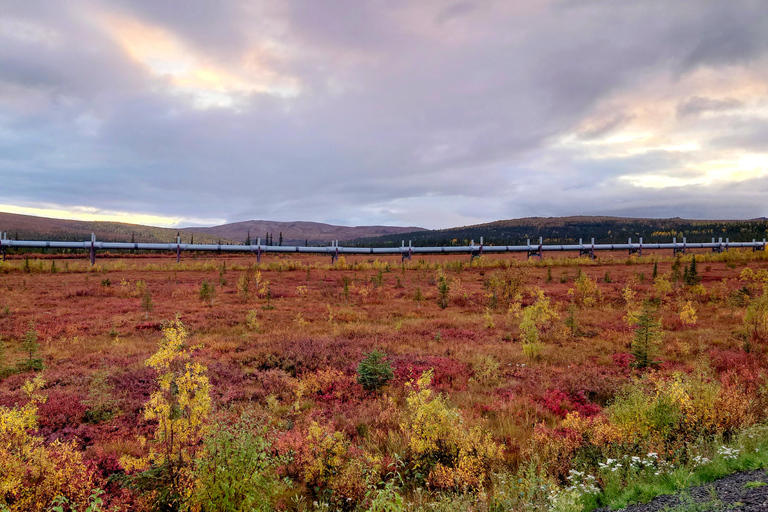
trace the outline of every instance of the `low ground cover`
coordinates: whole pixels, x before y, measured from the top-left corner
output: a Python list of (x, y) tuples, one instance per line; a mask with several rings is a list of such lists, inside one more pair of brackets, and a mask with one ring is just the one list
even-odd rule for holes
[(17, 257), (0, 265), (0, 376), (0, 506), (12, 510), (302, 510), (584, 510), (605, 505), (618, 506), (737, 470), (765, 467), (768, 442), (765, 424), (768, 401), (765, 366), (768, 337), (768, 260), (763, 252), (732, 251), (722, 254), (654, 255), (590, 259), (438, 258), (419, 260), (344, 258), (332, 265), (326, 260), (275, 258), (258, 265), (243, 257), (152, 258), (109, 258), (92, 267), (81, 261)]

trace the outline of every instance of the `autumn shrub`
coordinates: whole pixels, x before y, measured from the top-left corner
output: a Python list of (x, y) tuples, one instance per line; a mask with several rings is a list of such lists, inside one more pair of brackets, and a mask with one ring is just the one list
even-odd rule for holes
[(575, 411), (585, 417), (593, 416), (599, 413), (601, 409), (599, 405), (590, 402), (583, 391), (573, 394), (567, 393), (559, 389), (549, 389), (546, 393), (542, 401), (544, 407), (554, 414), (564, 418), (570, 412)]
[(768, 340), (768, 283), (763, 285), (762, 294), (758, 297), (754, 298), (750, 301), (744, 316), (744, 323), (753, 338)]
[(537, 424), (534, 430), (531, 443), (525, 456), (532, 460), (546, 461), (546, 469), (549, 474), (562, 481), (572, 468), (576, 458), (583, 454), (588, 454), (593, 461), (601, 454), (610, 450), (612, 446), (622, 441), (621, 432), (603, 415), (597, 415), (590, 417), (584, 417), (575, 411), (567, 414), (564, 420), (558, 426), (550, 427), (543, 423)]
[(31, 433), (37, 429), (37, 407), (47, 399), (39, 392), (46, 382), (38, 376), (34, 381), (25, 383), (24, 390), (28, 400), (25, 405), (9, 408), (0, 406), (0, 509), (23, 512), (48, 509), (57, 497), (63, 497), (74, 507), (83, 507), (87, 505), (92, 491), (96, 486), (93, 468), (83, 460), (82, 453), (78, 451), (73, 443), (54, 442), (46, 446), (42, 437)]
[(341, 471), (348, 458), (351, 444), (344, 432), (336, 431), (329, 425), (322, 425), (314, 420), (309, 426), (305, 438), (297, 455), (301, 468), (301, 478), (311, 491), (320, 496), (323, 491), (329, 489), (329, 485)]
[(327, 368), (314, 372), (308, 372), (301, 376), (295, 390), (296, 400), (296, 408), (300, 408), (302, 399), (313, 399), (319, 401), (341, 403), (352, 401), (361, 398), (362, 388), (353, 377), (339, 370)]
[(592, 307), (596, 305), (602, 297), (602, 293), (598, 287), (596, 281), (592, 279), (585, 273), (581, 272), (574, 283), (575, 287), (569, 290), (568, 293), (574, 296), (577, 304), (586, 307)]
[(398, 359), (395, 363), (394, 368), (395, 381), (403, 384), (409, 381), (417, 379), (424, 373), (428, 371), (432, 371), (431, 387), (439, 391), (456, 390), (461, 390), (465, 389), (469, 381), (473, 376), (473, 371), (468, 365), (453, 358), (436, 356), (412, 356)]
[(429, 386), (432, 379), (432, 371), (426, 371), (415, 384), (411, 383), (409, 393), (406, 399), (405, 421), (400, 425), (408, 442), (408, 456), (417, 480), (426, 480), (433, 488), (458, 490), (467, 489), (476, 489), (482, 486), (501, 460), (502, 448), (480, 427), (467, 427), (459, 411), (449, 406), (443, 395), (435, 394)]
[(191, 507), (202, 512), (212, 512), (225, 510), (235, 512), (244, 511), (267, 511), (274, 510), (276, 500), (289, 482), (279, 477), (276, 472), (277, 467), (286, 463), (288, 459), (277, 454), (273, 446), (273, 441), (268, 425), (246, 412), (232, 424), (225, 419), (213, 425), (203, 440), (203, 444), (195, 460), (193, 474), (195, 481), (195, 487), (190, 500)]
[(144, 408), (144, 419), (157, 422), (153, 440), (149, 442), (149, 453), (143, 458), (122, 457), (120, 462), (127, 471), (140, 471), (131, 480), (131, 484), (147, 493), (157, 508), (174, 510), (181, 507), (189, 500), (193, 487), (192, 462), (195, 451), (207, 432), (207, 420), (211, 407), (209, 384), (205, 366), (190, 359), (194, 348), (186, 347), (187, 330), (178, 318), (166, 327), (158, 351), (146, 361), (146, 365), (158, 372), (157, 381), (158, 389), (152, 393)]
[(669, 456), (681, 456), (686, 445), (704, 437), (721, 436), (730, 437), (740, 429), (749, 426), (765, 416), (762, 389), (743, 386), (735, 375), (727, 374), (719, 380), (713, 379), (708, 369), (700, 369), (690, 374), (677, 373), (670, 377), (652, 374), (625, 389), (606, 411), (612, 421), (628, 440), (665, 451)]
[(689, 299), (682, 307), (680, 311), (679, 316), (681, 323), (689, 326), (694, 325), (698, 322), (697, 312), (693, 305)]
[(522, 343), (524, 355), (531, 360), (535, 360), (539, 358), (542, 347), (540, 340), (540, 333), (542, 328), (558, 318), (558, 314), (550, 303), (550, 299), (545, 296), (543, 290), (537, 290), (534, 294), (535, 302), (522, 310), (522, 318), (520, 322), (520, 327), (523, 337)]
[(521, 300), (525, 292), (525, 286), (529, 278), (527, 272), (522, 269), (508, 268), (504, 270), (497, 270), (493, 272), (483, 280), (483, 285), (490, 296), (491, 300), (490, 307), (494, 308), (498, 306), (503, 307), (507, 307), (511, 302)]
[(108, 379), (109, 376), (106, 370), (97, 370), (91, 377), (87, 399), (83, 400), (83, 403), (87, 408), (83, 416), (84, 421), (91, 423), (97, 423), (109, 421), (118, 411), (118, 402), (113, 396), (113, 390)]

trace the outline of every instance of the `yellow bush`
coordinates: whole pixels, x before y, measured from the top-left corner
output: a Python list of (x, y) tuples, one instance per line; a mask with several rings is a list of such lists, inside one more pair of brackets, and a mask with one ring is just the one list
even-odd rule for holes
[(143, 458), (121, 457), (121, 463), (126, 470), (144, 470), (152, 468), (162, 468), (164, 474), (162, 479), (169, 488), (171, 500), (185, 501), (192, 492), (193, 486), (191, 471), (194, 452), (208, 431), (207, 421), (211, 408), (209, 382), (204, 365), (191, 361), (191, 353), (196, 347), (186, 347), (187, 331), (178, 318), (162, 331), (164, 335), (157, 352), (146, 361), (146, 365), (158, 371), (158, 390), (152, 393), (144, 409), (144, 417), (148, 420), (156, 420), (158, 424), (147, 456)]
[(303, 457), (303, 479), (308, 484), (316, 484), (329, 481), (337, 474), (344, 464), (350, 444), (343, 432), (335, 431), (316, 422), (312, 422), (308, 430), (308, 435), (304, 444), (305, 450)]
[(406, 398), (406, 421), (400, 424), (406, 438), (414, 469), (426, 475), (428, 483), (437, 488), (456, 489), (478, 488), (499, 462), (502, 454), (502, 448), (480, 427), (466, 428), (459, 411), (449, 406), (442, 395), (436, 395), (429, 387), (433, 374), (431, 370), (424, 373)]
[(30, 401), (21, 407), (8, 408), (0, 406), (0, 506), (3, 510), (22, 511), (47, 510), (55, 498), (63, 497), (78, 508), (87, 506), (91, 491), (95, 487), (93, 473), (84, 462), (81, 453), (76, 450), (74, 443), (62, 443), (57, 441), (45, 447), (43, 438), (29, 433), (37, 428), (37, 405), (46, 399), (38, 391), (46, 383), (38, 376), (34, 381), (25, 383), (24, 389)]
[(697, 322), (697, 317), (695, 308), (693, 306), (691, 301), (687, 301), (680, 311), (679, 317), (682, 323), (688, 325), (695, 325)]
[(602, 295), (597, 285), (596, 281), (590, 278), (583, 271), (576, 280), (574, 289), (569, 289), (567, 294), (574, 295), (577, 303), (586, 307), (591, 307), (597, 304)]

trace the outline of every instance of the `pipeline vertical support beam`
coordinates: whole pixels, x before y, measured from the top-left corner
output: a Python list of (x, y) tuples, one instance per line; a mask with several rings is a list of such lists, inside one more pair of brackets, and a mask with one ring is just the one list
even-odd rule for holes
[(640, 237), (639, 242), (639, 249), (638, 253), (641, 258), (642, 256), (642, 251), (643, 239), (644, 238)]
[(677, 245), (676, 237), (673, 237), (673, 246), (674, 244), (673, 251), (673, 256), (675, 256), (680, 253), (685, 253), (685, 249), (684, 244), (682, 248)]
[(90, 254), (90, 262), (91, 266), (95, 265), (95, 234), (92, 233), (91, 239)]
[(339, 255), (338, 240), (334, 240), (336, 241), (332, 241), (332, 246), (335, 250), (331, 252), (331, 265), (335, 264), (338, 260)]
[(409, 242), (408, 250), (406, 253), (405, 249), (404, 240), (402, 240), (401, 247), (401, 264), (402, 262), (403, 264), (406, 259), (410, 261), (411, 261), (412, 257), (412, 242), (410, 239)]
[(583, 246), (581, 238), (580, 243), (581, 247), (579, 252), (579, 256), (587, 256), (592, 260), (596, 259), (595, 252), (594, 253), (595, 240), (593, 237), (591, 240), (591, 245), (586, 250)]
[(6, 259), (6, 252), (4, 247), (2, 243), (4, 239), (4, 238), (2, 235), (2, 233), (0, 233), (0, 253), (2, 253), (2, 261), (5, 261)]
[(180, 236), (177, 236), (177, 245), (176, 250), (177, 264), (180, 263), (180, 256), (181, 252), (180, 245)]
[(484, 241), (482, 236), (480, 239), (479, 256), (481, 256), (482, 258), (483, 253), (483, 249)]
[(258, 238), (257, 241), (257, 247), (256, 251), (257, 259), (257, 264), (260, 264), (261, 262), (261, 238)]

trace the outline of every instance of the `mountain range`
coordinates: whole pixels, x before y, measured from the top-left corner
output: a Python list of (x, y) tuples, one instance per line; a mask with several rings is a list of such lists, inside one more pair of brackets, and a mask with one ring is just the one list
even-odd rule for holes
[(226, 244), (244, 244), (249, 236), (254, 245), (260, 237), (265, 245), (268, 234), (274, 246), (279, 244), (281, 235), (283, 245), (330, 244), (332, 240), (347, 241), (360, 238), (385, 236), (406, 232), (417, 232), (425, 230), (419, 227), (363, 226), (350, 227), (311, 222), (281, 222), (254, 220), (209, 227), (196, 227), (176, 229), (115, 222), (78, 221), (5, 213), (0, 213), (0, 231), (6, 232), (11, 239), (77, 241), (90, 239), (92, 232), (98, 240), (110, 242), (172, 243), (180, 235), (183, 243)]
[(587, 243), (594, 236), (596, 243), (626, 242), (629, 237), (638, 242), (641, 236), (646, 243), (668, 242), (675, 238), (681, 241), (684, 236), (690, 242), (707, 242), (714, 238), (728, 238), (732, 241), (749, 241), (768, 237), (768, 218), (745, 220), (696, 220), (676, 218), (657, 219), (596, 216), (549, 217), (530, 217), (438, 230), (428, 230), (416, 227), (380, 226), (342, 226), (303, 221), (285, 222), (258, 220), (230, 223), (212, 227), (164, 228), (124, 223), (75, 221), (5, 213), (0, 213), (0, 230), (8, 233), (9, 238), (36, 240), (87, 240), (93, 232), (100, 241), (174, 242), (179, 234), (183, 243), (232, 244), (243, 244), (249, 239), (254, 245), (260, 237), (262, 244), (281, 245), (328, 245), (336, 239), (345, 245), (374, 246), (400, 246), (401, 240), (412, 241), (417, 246), (436, 246), (467, 245), (472, 241), (479, 243), (482, 236), (485, 245), (522, 245), (528, 239), (537, 242), (540, 236), (546, 244), (562, 244), (577, 243), (581, 237)]

